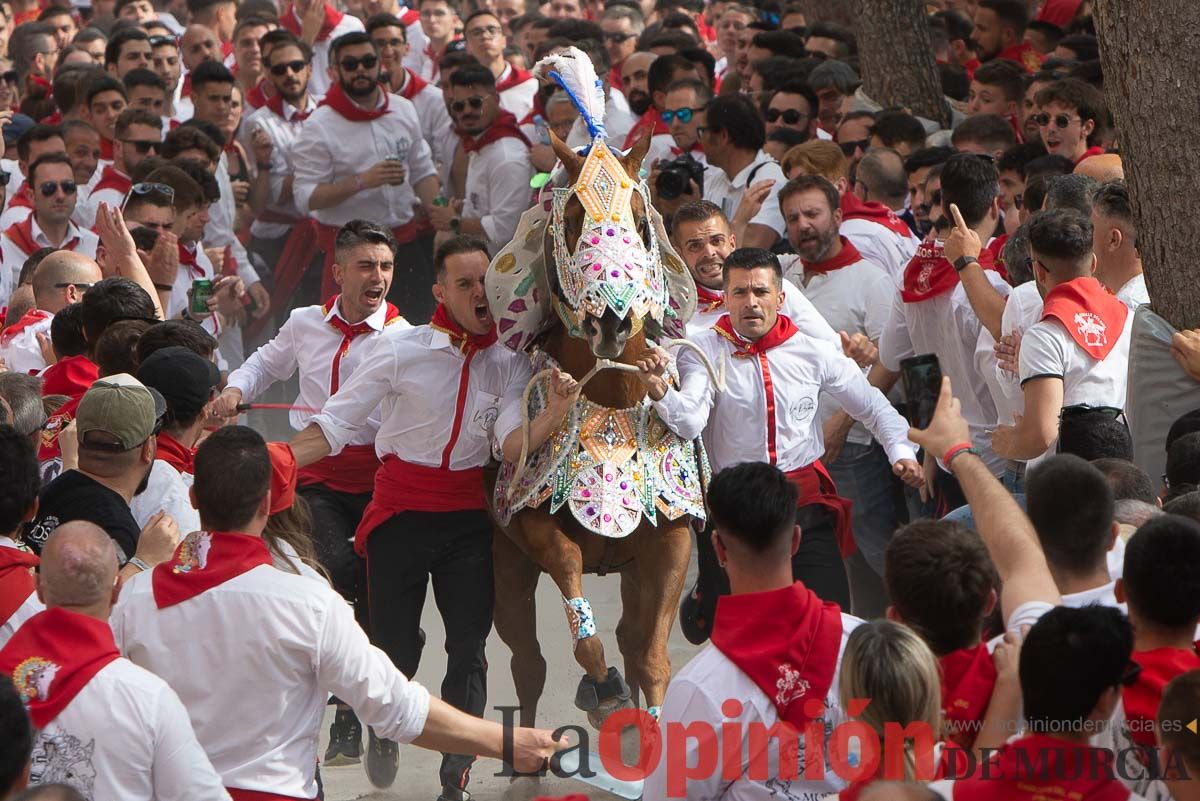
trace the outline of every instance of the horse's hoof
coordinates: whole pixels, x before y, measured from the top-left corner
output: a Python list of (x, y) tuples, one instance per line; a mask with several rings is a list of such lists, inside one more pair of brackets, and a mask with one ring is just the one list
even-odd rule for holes
[(586, 675), (582, 678), (578, 687), (575, 702), (577, 708), (588, 713), (589, 722), (597, 729), (609, 715), (619, 709), (632, 707), (632, 692), (618, 669), (609, 666), (606, 680), (599, 682)]

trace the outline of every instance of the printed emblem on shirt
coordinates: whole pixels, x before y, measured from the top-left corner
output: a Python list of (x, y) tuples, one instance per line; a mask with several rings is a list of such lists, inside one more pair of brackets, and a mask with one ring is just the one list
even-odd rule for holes
[(26, 542), (36, 544), (39, 548), (44, 545), (50, 535), (60, 524), (59, 519), (53, 515), (48, 515), (30, 527), (23, 538)]
[(45, 701), (49, 695), (52, 682), (60, 669), (59, 665), (45, 658), (32, 656), (19, 663), (13, 673), (12, 680), (22, 699), (23, 703), (28, 704), (34, 700)]
[(212, 534), (207, 532), (193, 532), (186, 537), (179, 550), (177, 559), (172, 571), (177, 574), (186, 573), (204, 569), (207, 564), (208, 557), (212, 542)]
[(93, 762), (95, 743), (94, 739), (84, 745), (79, 738), (61, 731), (44, 731), (39, 735), (31, 755), (30, 785), (41, 785), (57, 783), (70, 785), (89, 799), (94, 798), (96, 771)]
[(790, 406), (789, 415), (794, 424), (799, 425), (808, 421), (813, 415), (816, 409), (816, 402), (811, 398), (805, 397)]
[(1089, 347), (1104, 347), (1107, 343), (1106, 324), (1095, 314), (1085, 311), (1075, 313), (1074, 320), (1078, 333), (1082, 336)]
[(778, 667), (780, 677), (776, 683), (777, 692), (774, 700), (778, 706), (785, 706), (803, 697), (810, 688), (809, 682), (801, 677), (800, 671), (794, 669), (790, 663), (784, 663)]

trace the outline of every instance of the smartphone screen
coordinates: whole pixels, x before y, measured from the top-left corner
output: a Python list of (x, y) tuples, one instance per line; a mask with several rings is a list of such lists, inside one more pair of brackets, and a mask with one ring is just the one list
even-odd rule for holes
[(924, 354), (905, 359), (900, 362), (901, 378), (907, 402), (907, 416), (911, 426), (918, 429), (927, 428), (932, 418), (939, 398), (942, 380), (942, 374), (936, 354)]

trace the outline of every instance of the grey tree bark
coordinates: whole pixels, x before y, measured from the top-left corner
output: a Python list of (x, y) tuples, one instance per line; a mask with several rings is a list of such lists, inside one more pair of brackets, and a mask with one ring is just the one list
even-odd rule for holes
[(895, 106), (906, 107), (919, 116), (938, 121), (944, 128), (949, 126), (951, 115), (942, 92), (940, 78), (933, 52), (924, 0), (857, 0), (856, 30), (864, 92), (884, 107)]

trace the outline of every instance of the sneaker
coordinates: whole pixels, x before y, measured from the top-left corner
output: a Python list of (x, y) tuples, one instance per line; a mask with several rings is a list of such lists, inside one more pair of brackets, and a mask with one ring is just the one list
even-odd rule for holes
[(360, 762), (362, 755), (362, 731), (360, 723), (351, 709), (338, 709), (330, 729), (330, 740), (324, 759), (324, 764), (330, 767), (356, 764)]
[(364, 764), (367, 777), (370, 783), (377, 789), (387, 789), (393, 785), (398, 769), (399, 753), (397, 744), (389, 740), (377, 737), (373, 729), (368, 728), (369, 738), (368, 748)]

